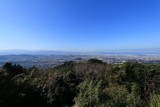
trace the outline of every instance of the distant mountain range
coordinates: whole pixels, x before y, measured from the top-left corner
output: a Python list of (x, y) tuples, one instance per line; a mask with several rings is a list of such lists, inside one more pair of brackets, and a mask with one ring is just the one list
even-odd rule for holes
[(104, 54), (160, 54), (160, 48), (149, 48), (147, 49), (129, 49), (115, 50), (111, 51), (99, 52), (97, 53)]
[(50, 51), (46, 50), (34, 50), (36, 51), (32, 50), (0, 50), (0, 55), (23, 55), (21, 54), (26, 55), (80, 55), (85, 54), (83, 55), (98, 54), (160, 54), (160, 48), (150, 48), (148, 49), (126, 49), (120, 50), (100, 51), (92, 51), (86, 52), (82, 51), (84, 52), (76, 51), (56, 51), (48, 50)]
[(32, 50), (0, 50), (0, 55), (58, 55), (73, 54), (79, 54), (82, 52), (78, 52), (64, 51), (55, 51), (41, 50), (34, 50), (36, 51)]

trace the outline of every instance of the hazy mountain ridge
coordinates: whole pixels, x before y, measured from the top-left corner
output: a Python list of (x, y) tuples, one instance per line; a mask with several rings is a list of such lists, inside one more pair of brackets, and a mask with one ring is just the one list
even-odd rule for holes
[(98, 51), (64, 51), (48, 50), (0, 50), (0, 55), (23, 55), (21, 54), (26, 55), (83, 55), (98, 54), (160, 54), (160, 48), (148, 48), (146, 49), (122, 49), (114, 50)]

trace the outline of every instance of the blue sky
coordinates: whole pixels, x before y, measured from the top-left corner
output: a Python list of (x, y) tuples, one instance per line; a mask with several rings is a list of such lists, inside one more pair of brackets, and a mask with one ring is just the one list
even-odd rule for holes
[(157, 0), (0, 0), (0, 50), (16, 49), (33, 50), (66, 50), (79, 51), (102, 50), (128, 49), (147, 48), (160, 48), (160, 2)]

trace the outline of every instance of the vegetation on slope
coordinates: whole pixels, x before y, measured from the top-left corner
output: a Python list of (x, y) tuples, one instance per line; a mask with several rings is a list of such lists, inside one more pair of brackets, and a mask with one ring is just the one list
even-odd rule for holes
[(20, 107), (160, 107), (160, 64), (143, 64), (135, 62), (129, 62), (122, 64), (107, 64), (99, 60), (95, 59), (91, 59), (83, 62), (75, 62), (71, 61), (63, 64), (54, 68), (38, 68), (34, 67), (27, 69), (19, 65), (15, 65), (11, 63), (6, 63), (0, 70), (0, 107), (13, 107), (11, 106)]

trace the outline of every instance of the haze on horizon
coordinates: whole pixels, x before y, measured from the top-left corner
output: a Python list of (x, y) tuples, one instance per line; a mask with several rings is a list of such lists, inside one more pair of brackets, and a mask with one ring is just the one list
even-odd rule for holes
[(11, 50), (15, 49), (30, 50), (58, 50), (81, 51), (104, 50), (129, 49), (154, 48), (160, 48), (160, 1), (156, 0), (1, 0), (0, 3), (0, 50)]

